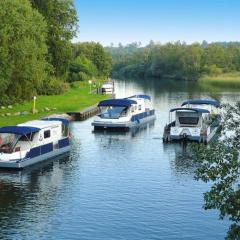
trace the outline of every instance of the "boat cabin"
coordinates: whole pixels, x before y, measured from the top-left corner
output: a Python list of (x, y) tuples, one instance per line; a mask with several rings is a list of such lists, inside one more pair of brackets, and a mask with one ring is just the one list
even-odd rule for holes
[(68, 121), (69, 120), (53, 118), (49, 118), (47, 119), (30, 121), (23, 124), (20, 124), (16, 126), (11, 126), (0, 128), (0, 153), (11, 153), (23, 151), (23, 152), (27, 151), (32, 148), (45, 145), (52, 143), (58, 143), (58, 140), (69, 136)]
[(102, 101), (97, 106), (101, 108), (101, 113), (96, 116), (92, 124), (95, 129), (105, 129), (109, 128), (115, 129), (119, 128), (120, 129), (125, 129), (127, 130), (132, 127), (137, 126), (140, 124), (146, 123), (152, 120), (155, 120), (155, 112), (151, 104), (151, 100), (149, 96), (145, 95), (135, 95), (127, 98), (117, 99), (110, 99)]
[[(170, 110), (170, 112), (169, 121), (174, 123), (174, 126), (179, 127), (202, 127), (203, 123), (207, 122), (205, 121), (210, 121), (210, 118), (209, 111), (205, 109), (193, 108), (174, 108)], [(175, 121), (172, 121), (172, 113), (175, 112)]]

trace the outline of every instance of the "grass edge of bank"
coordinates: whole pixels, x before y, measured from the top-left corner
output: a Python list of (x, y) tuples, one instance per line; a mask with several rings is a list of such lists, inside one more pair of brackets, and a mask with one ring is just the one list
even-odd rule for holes
[[(49, 115), (54, 114), (62, 114), (67, 112), (84, 110), (83, 109), (93, 105), (109, 97), (106, 95), (101, 95), (90, 93), (90, 87), (87, 82), (75, 82), (72, 86), (68, 91), (63, 94), (59, 95), (43, 96), (37, 96), (36, 104), (36, 108), (39, 112), (33, 115), (31, 112), (33, 105), (33, 101), (26, 102), (19, 104), (14, 105), (12, 109), (7, 108), (5, 109), (0, 109), (0, 114), (5, 114), (9, 113), (12, 116), (0, 116), (0, 126), (14, 125), (28, 121), (42, 118)], [(13, 114), (20, 112), (24, 112), (28, 112), (28, 114), (15, 116)], [(51, 111), (45, 111), (44, 108), (49, 108)], [(91, 90), (95, 90), (92, 86)]]
[(200, 82), (216, 85), (223, 85), (221, 86), (228, 85), (239, 86), (240, 84), (240, 72), (232, 72), (228, 73), (224, 73), (213, 76), (208, 75), (204, 75), (200, 78)]

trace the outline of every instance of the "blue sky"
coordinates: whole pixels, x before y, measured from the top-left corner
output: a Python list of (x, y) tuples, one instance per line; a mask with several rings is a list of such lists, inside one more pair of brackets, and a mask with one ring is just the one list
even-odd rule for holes
[(205, 40), (209, 42), (216, 41), (240, 41), (240, 0), (75, 0), (75, 4), (79, 19), (79, 32), (77, 38), (73, 41), (94, 41), (99, 42), (106, 46), (112, 43), (117, 44), (120, 42), (124, 44), (132, 42), (142, 42), (143, 46), (151, 40), (163, 43), (170, 41), (185, 41), (188, 43)]

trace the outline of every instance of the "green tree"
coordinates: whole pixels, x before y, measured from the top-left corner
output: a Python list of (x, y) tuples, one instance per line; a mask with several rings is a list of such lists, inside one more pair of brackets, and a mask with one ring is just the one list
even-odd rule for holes
[(93, 62), (83, 55), (79, 55), (78, 57), (74, 59), (70, 65), (69, 70), (69, 82), (87, 80), (97, 75), (97, 70), (96, 66), (92, 63)]
[(225, 112), (222, 123), (222, 129), (221, 136), (218, 141), (213, 143), (209, 146), (196, 145), (193, 149), (193, 151), (196, 161), (200, 164), (196, 172), (196, 178), (205, 182), (211, 182), (212, 186), (210, 190), (204, 194), (204, 198), (205, 202), (204, 207), (206, 209), (216, 209), (220, 211), (220, 219), (227, 217), (232, 223), (227, 234), (226, 239), (240, 239), (240, 190), (239, 186), (240, 166), (239, 158), (240, 154), (239, 150), (240, 146), (239, 137), (240, 139), (240, 129), (239, 125), (240, 117), (240, 101), (235, 106), (225, 105)]
[(184, 77), (185, 79), (190, 81), (194, 80), (198, 80), (201, 75), (201, 69), (202, 71), (201, 65), (201, 61), (203, 53), (203, 49), (201, 48), (199, 44), (193, 44), (187, 47), (186, 47), (181, 58), (183, 62), (183, 71)]
[(72, 0), (31, 0), (33, 7), (37, 9), (44, 17), (47, 23), (47, 35), (48, 57), (48, 61), (52, 64), (55, 76), (63, 76), (67, 71), (69, 65), (72, 59), (71, 43), (70, 40), (75, 36), (77, 29), (77, 14)]
[(111, 70), (112, 64), (112, 59), (109, 53), (106, 52), (101, 44), (92, 42), (86, 42), (84, 43), (78, 43), (73, 45), (74, 58), (75, 57), (76, 58), (79, 56), (84, 56), (92, 62), (95, 66), (97, 70), (97, 72), (92, 74), (94, 75), (94, 74), (98, 77), (107, 77), (109, 74)]
[(5, 0), (0, 2), (0, 80), (0, 99), (2, 103), (6, 102), (10, 97), (10, 100), (17, 99), (30, 99), (37, 91), (46, 77), (46, 69), (49, 68), (44, 56), (47, 54), (47, 47), (45, 42), (46, 34), (46, 24), (43, 18), (39, 12), (32, 9), (32, 7), (28, 0)]

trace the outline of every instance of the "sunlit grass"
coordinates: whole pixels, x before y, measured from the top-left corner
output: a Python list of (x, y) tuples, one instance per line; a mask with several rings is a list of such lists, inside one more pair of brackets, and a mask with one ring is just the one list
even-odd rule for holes
[[(106, 99), (107, 95), (90, 94), (90, 88), (88, 83), (84, 82), (79, 82), (74, 84), (74, 87), (67, 92), (61, 95), (47, 96), (38, 96), (36, 102), (36, 108), (39, 112), (36, 114), (31, 113), (27, 115), (13, 116), (0, 116), (0, 126), (13, 125), (27, 121), (35, 119), (39, 119), (45, 116), (52, 114), (58, 114), (74, 111), (78, 111), (95, 104), (104, 99)], [(22, 112), (26, 111), (31, 112), (33, 106), (33, 102), (26, 102), (22, 104), (14, 105), (12, 109), (0, 109), (0, 114), (4, 114), (9, 113), (13, 114), (18, 112)], [(45, 107), (51, 109), (49, 112), (44, 111)], [(55, 108), (57, 110), (52, 110)]]
[(240, 86), (240, 72), (234, 72), (230, 73), (223, 73), (219, 75), (214, 76), (210, 76), (206, 75), (201, 78), (200, 80), (201, 82), (220, 86)]

